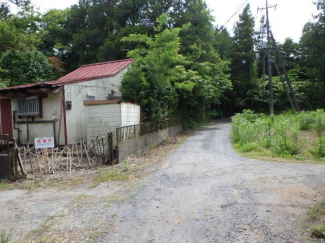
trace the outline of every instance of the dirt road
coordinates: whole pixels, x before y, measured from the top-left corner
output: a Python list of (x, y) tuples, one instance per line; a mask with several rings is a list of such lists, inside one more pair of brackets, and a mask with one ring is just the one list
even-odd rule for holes
[(321, 165), (286, 164), (262, 162), (243, 158), (234, 152), (230, 143), (230, 133), (231, 125), (229, 121), (226, 121), (207, 126), (197, 132), (172, 154), (166, 164), (146, 180), (141, 190), (128, 202), (117, 204), (110, 208), (117, 216), (114, 225), (114, 229), (100, 241), (107, 242), (242, 242), (307, 242), (301, 234), (301, 223), (308, 208), (318, 200), (322, 200), (325, 192), (325, 166)]
[[(230, 143), (230, 121), (222, 121), (203, 128), (195, 133), (168, 157), (167, 161), (130, 190), (121, 189), (114, 193), (114, 197), (108, 197), (104, 185), (95, 193), (86, 192), (94, 196), (85, 199), (67, 213), (56, 214), (59, 220), (53, 220), (42, 226), (42, 230), (48, 230), (52, 235), (59, 234), (74, 242), (88, 241), (95, 242), (149, 242), (154, 243), (191, 242), (259, 242), (308, 242), (313, 241), (302, 233), (302, 223), (306, 216), (306, 211), (314, 204), (322, 201), (325, 195), (325, 165), (290, 164), (258, 161), (244, 158), (234, 152)], [(62, 205), (57, 200), (53, 205), (61, 209), (72, 205), (65, 199)], [(2, 196), (0, 202), (1, 210), (9, 206), (10, 202), (5, 203)], [(59, 199), (63, 192), (57, 191), (55, 197)], [(26, 204), (25, 210), (33, 206), (35, 211), (35, 205)], [(38, 193), (34, 193), (33, 200), (37, 200)], [(30, 234), (32, 239), (39, 232)], [(79, 190), (78, 193), (86, 194)]]

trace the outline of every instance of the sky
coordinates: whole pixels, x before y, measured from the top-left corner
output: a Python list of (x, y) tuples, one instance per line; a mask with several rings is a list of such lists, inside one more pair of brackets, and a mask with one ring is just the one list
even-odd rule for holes
[[(294, 41), (298, 42), (301, 36), (303, 27), (308, 21), (312, 21), (312, 14), (316, 12), (316, 7), (313, 5), (312, 0), (269, 0), (269, 5), (273, 5), (277, 4), (276, 10), (270, 8), (269, 12), (271, 28), (277, 41), (283, 42), (288, 37), (292, 38)], [(215, 25), (221, 26), (225, 24), (230, 17), (232, 16), (245, 0), (205, 0), (215, 19)], [(79, 0), (57, 0), (53, 1), (45, 0), (32, 0), (33, 3), (40, 8), (41, 12), (45, 12), (50, 9), (54, 8), (59, 9), (63, 9), (77, 3)], [(257, 12), (258, 7), (265, 7), (265, 0), (248, 0), (251, 6), (252, 13), (255, 18), (256, 26), (259, 26), (260, 19), (265, 12)], [(233, 27), (243, 9), (241, 9), (238, 14), (231, 19), (226, 26), (230, 33), (232, 33)]]

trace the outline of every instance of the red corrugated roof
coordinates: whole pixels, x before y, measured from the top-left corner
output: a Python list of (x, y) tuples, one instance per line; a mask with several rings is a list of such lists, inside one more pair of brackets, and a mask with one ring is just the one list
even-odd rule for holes
[(102, 78), (111, 77), (116, 75), (121, 71), (129, 66), (133, 61), (133, 59), (126, 59), (124, 60), (112, 61), (108, 62), (96, 63), (82, 66), (76, 70), (64, 76), (56, 81), (50, 82), (48, 83), (59, 85), (85, 81)]
[(90, 80), (102, 78), (111, 77), (117, 75), (121, 71), (129, 66), (133, 61), (133, 59), (126, 59), (124, 60), (110, 61), (108, 62), (96, 63), (82, 66), (78, 69), (66, 75), (55, 81), (41, 82), (37, 82), (35, 83), (16, 86), (0, 89), (0, 91), (28, 88), (44, 84), (56, 86), (78, 82), (88, 81)]

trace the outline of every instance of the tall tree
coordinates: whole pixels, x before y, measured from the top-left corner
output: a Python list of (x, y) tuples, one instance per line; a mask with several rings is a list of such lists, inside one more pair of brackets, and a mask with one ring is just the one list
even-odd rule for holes
[(305, 73), (309, 80), (308, 85), (305, 87), (306, 91), (309, 90), (309, 94), (310, 98), (309, 102), (303, 104), (303, 107), (324, 108), (325, 100), (325, 0), (318, 0), (314, 3), (317, 8), (319, 12), (314, 17), (316, 22), (312, 23), (307, 23), (304, 28), (300, 43), (302, 55), (302, 61), (301, 66), (305, 69)]
[(252, 91), (255, 86), (254, 85), (255, 72), (254, 68), (255, 64), (255, 52), (254, 48), (255, 42), (255, 32), (254, 28), (255, 22), (250, 10), (250, 6), (248, 3), (239, 17), (239, 21), (235, 24), (233, 41), (234, 43), (234, 52), (232, 58), (231, 72), (232, 76), (233, 88), (233, 94), (234, 104), (236, 108), (240, 109), (250, 107), (252, 106), (252, 103), (250, 91)]

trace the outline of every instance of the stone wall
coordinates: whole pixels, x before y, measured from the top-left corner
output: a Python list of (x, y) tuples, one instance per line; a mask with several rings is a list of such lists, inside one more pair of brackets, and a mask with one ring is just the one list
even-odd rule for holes
[(118, 162), (122, 162), (124, 160), (129, 156), (139, 154), (143, 152), (151, 149), (155, 146), (161, 143), (169, 138), (174, 136), (180, 132), (182, 131), (182, 125), (178, 125), (167, 129), (154, 133), (146, 135), (136, 139), (127, 141), (117, 146), (117, 158)]

